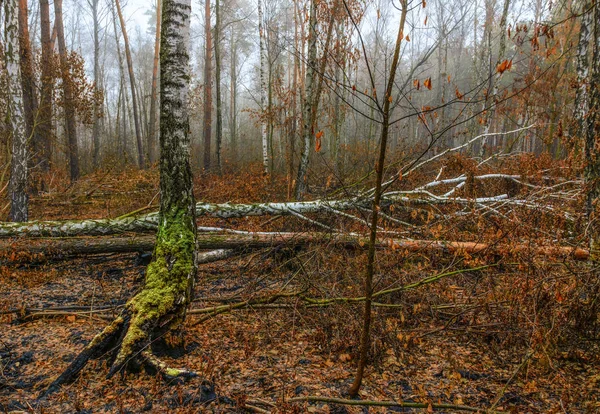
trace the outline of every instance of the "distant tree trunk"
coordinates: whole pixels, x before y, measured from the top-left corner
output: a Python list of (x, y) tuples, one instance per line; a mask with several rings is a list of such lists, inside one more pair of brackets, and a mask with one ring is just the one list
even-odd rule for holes
[(59, 49), (60, 63), (64, 97), (65, 131), (67, 138), (67, 149), (69, 158), (71, 182), (77, 181), (80, 175), (77, 137), (73, 89), (69, 66), (64, 34), (62, 7), (62, 0), (54, 0), (55, 16), (55, 25)]
[(152, 77), (151, 96), (150, 109), (149, 130), (147, 144), (147, 160), (149, 165), (153, 164), (156, 160), (156, 143), (157, 141), (156, 118), (158, 95), (157, 91), (158, 79), (158, 74), (160, 58), (160, 46), (161, 24), (162, 4), (162, 0), (157, 0), (157, 7), (156, 12), (157, 16), (156, 25), (155, 46), (153, 68)]
[(580, 20), (580, 29), (577, 53), (577, 64), (576, 68), (577, 74), (577, 87), (574, 108), (574, 122), (571, 129), (571, 144), (576, 148), (578, 147), (574, 141), (577, 137), (583, 137), (586, 132), (586, 125), (585, 117), (588, 112), (589, 98), (588, 94), (589, 76), (589, 61), (588, 57), (591, 34), (594, 25), (593, 20), (593, 9), (590, 1), (586, 1), (583, 5), (582, 10), (583, 13)]
[(316, 29), (317, 23), (316, 8), (316, 0), (311, 0), (309, 16), (308, 57), (305, 81), (305, 95), (303, 105), (303, 129), (302, 133), (303, 139), (303, 147), (296, 181), (295, 196), (297, 200), (301, 200), (305, 194), (307, 185), (306, 178), (308, 168), (312, 139), (314, 132), (314, 126), (312, 123), (312, 113), (314, 96), (314, 92), (316, 88), (315, 79), (317, 60), (317, 33)]
[(298, 80), (300, 69), (300, 50), (299, 46), (300, 42), (298, 30), (299, 23), (298, 21), (300, 17), (297, 2), (294, 2), (294, 45), (296, 52), (294, 55), (293, 71), (292, 90), (292, 124), (289, 136), (289, 147), (290, 145), (288, 164), (288, 179), (287, 198), (290, 199), (294, 190), (294, 167), (296, 138), (298, 134), (298, 106), (299, 84)]
[(220, 175), (222, 171), (221, 151), (222, 141), (222, 108), (221, 85), (221, 54), (220, 50), (221, 38), (220, 32), (221, 28), (220, 17), (220, 0), (215, 0), (215, 30), (214, 36), (215, 72), (215, 83), (216, 105), (216, 154), (217, 170)]
[(211, 168), (211, 147), (212, 113), (212, 38), (211, 25), (210, 0), (205, 0), (205, 53), (204, 88), (204, 123), (203, 127), (204, 149), (204, 169), (208, 172)]
[[(100, 77), (99, 56), (100, 52), (99, 35), (99, 17), (98, 12), (99, 0), (87, 0), (92, 12), (94, 47), (94, 82), (95, 86), (99, 91)], [(92, 161), (94, 170), (99, 167), (100, 141), (100, 120), (102, 108), (101, 107), (102, 103), (95, 99), (94, 102), (94, 113), (92, 137), (93, 151)]]
[(268, 84), (266, 69), (267, 61), (265, 41), (264, 42), (265, 36), (263, 24), (264, 17), (262, 7), (262, 0), (258, 0), (258, 19), (259, 41), (260, 67), (260, 108), (261, 112), (260, 116), (263, 166), (264, 174), (269, 175), (269, 163), (268, 140), (266, 115), (270, 108), (267, 108), (267, 90)]
[(600, 213), (600, 127), (600, 3), (597, 1), (593, 3), (593, 11), (595, 24), (593, 33), (594, 41), (594, 45), (592, 57), (592, 71), (590, 80), (589, 99), (589, 111), (587, 117), (587, 129), (585, 151), (586, 158), (585, 179), (588, 193), (587, 196), (587, 214), (589, 223), (588, 227), (590, 232), (590, 257), (596, 261), (600, 260), (600, 231), (599, 227)]
[[(43, 142), (39, 159), (41, 171), (45, 173), (50, 170), (51, 146), (53, 134), (53, 123), (52, 119), (53, 109), (53, 102), (52, 102), (54, 83), (53, 70), (52, 66), (53, 58), (54, 42), (52, 41), (50, 25), (50, 12), (48, 0), (40, 0), (40, 17), (41, 51), (41, 89), (39, 106), (38, 125), (38, 129)], [(42, 180), (41, 189), (44, 190), (45, 184)]]
[(111, 8), (113, 19), (113, 28), (116, 47), (117, 57), (119, 68), (120, 79), (119, 94), (120, 98), (119, 100), (120, 106), (118, 106), (121, 116), (121, 123), (118, 123), (119, 119), (117, 117), (117, 124), (119, 127), (120, 144), (123, 157), (127, 160), (128, 156), (127, 149), (127, 143), (128, 139), (127, 132), (127, 109), (129, 106), (129, 102), (128, 95), (125, 91), (125, 73), (122, 56), (121, 52), (117, 26), (117, 17), (114, 8)]
[(161, 80), (160, 141), (161, 145), (160, 168), (160, 188), (161, 194), (158, 231), (152, 260), (147, 269), (143, 287), (124, 307), (119, 316), (90, 342), (46, 391), (45, 395), (58, 390), (62, 384), (72, 381), (91, 358), (98, 358), (115, 349), (116, 355), (112, 360), (109, 377), (128, 368), (143, 367), (168, 379), (189, 375), (187, 371), (168, 368), (153, 355), (150, 345), (184, 322), (187, 308), (192, 299), (197, 266), (196, 259), (196, 229), (190, 155), (189, 118), (187, 103), (190, 77), (188, 68), (189, 56), (189, 26), (192, 0), (163, 0), (163, 8), (161, 44)]
[(232, 165), (237, 166), (238, 156), (237, 133), (237, 43), (234, 39), (234, 31), (232, 27), (231, 34), (230, 47), (231, 55), (230, 78), (230, 130), (231, 152), (231, 159)]
[(19, 60), (19, 13), (17, 0), (5, 0), (4, 6), (5, 16), (5, 54), (8, 94), (8, 113), (9, 127), (12, 131), (12, 146), (10, 188), (10, 205), (9, 220), (23, 222), (28, 220), (28, 196), (27, 191), (28, 169), (28, 160), (27, 137), (25, 133), (25, 123), (23, 115), (23, 99), (21, 86)]
[(303, 112), (303, 117), (308, 116), (308, 120), (304, 120), (304, 128), (303, 132), (304, 140), (304, 146), (301, 159), (296, 186), (296, 198), (301, 199), (306, 189), (306, 178), (312, 141), (314, 135), (314, 129), (317, 119), (317, 113), (324, 80), (330, 45), (332, 37), (334, 24), (335, 24), (334, 13), (330, 9), (330, 19), (321, 61), (319, 67), (317, 68), (316, 26), (317, 22), (316, 15), (316, 7), (315, 0), (311, 1), (311, 12), (310, 16), (314, 15), (314, 22), (312, 17), (310, 21), (309, 36), (308, 66), (306, 77), (306, 93)]
[(138, 161), (139, 168), (144, 168), (144, 156), (142, 139), (136, 90), (136, 84), (132, 60), (126, 27), (119, 1), (120, 0), (114, 0), (123, 36), (126, 58), (128, 69), (130, 84), (132, 99), (134, 124), (135, 126)]
[[(499, 26), (500, 35), (498, 56), (496, 62), (496, 66), (490, 67), (490, 89), (492, 91), (487, 108), (486, 118), (485, 121), (484, 134), (488, 134), (492, 123), (496, 107), (496, 98), (498, 94), (498, 88), (501, 77), (502, 79), (503, 72), (497, 72), (496, 68), (503, 62), (506, 48), (507, 24), (508, 12), (510, 4), (510, 0), (504, 0), (503, 10)], [(481, 142), (480, 154), (482, 157), (486, 149), (487, 137), (484, 137)], [(491, 57), (491, 44), (489, 44), (490, 48), (489, 52)], [(488, 39), (491, 39), (491, 31), (489, 36)]]
[[(28, 24), (28, 19), (27, 0), (19, 0), (18, 20), (19, 22), (19, 45), (20, 57), (21, 83), (23, 98), (23, 108), (26, 126), (25, 131), (26, 139), (31, 142), (30, 148), (33, 148), (34, 157), (33, 162), (34, 167), (40, 162), (40, 156), (43, 151), (43, 141), (40, 135), (36, 120), (38, 109), (38, 105), (34, 72)], [(33, 190), (38, 191), (37, 182)]]
[(344, 34), (344, 24), (340, 23), (337, 28), (338, 47), (337, 60), (338, 60), (335, 71), (335, 79), (336, 83), (335, 87), (334, 110), (334, 138), (331, 155), (335, 173), (339, 176), (341, 176), (343, 169), (343, 159), (340, 155), (341, 149), (341, 140), (342, 130), (344, 123), (344, 112), (341, 101), (345, 101), (345, 94), (346, 88), (339, 85), (343, 85), (342, 69), (346, 66), (345, 52), (342, 46)]

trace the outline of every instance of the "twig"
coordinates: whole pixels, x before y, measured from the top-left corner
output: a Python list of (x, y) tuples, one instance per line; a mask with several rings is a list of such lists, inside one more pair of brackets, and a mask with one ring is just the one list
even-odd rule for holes
[[(322, 397), (318, 396), (308, 396), (289, 399), (288, 402), (318, 402), (339, 404), (343, 405), (360, 406), (391, 407), (414, 408), (418, 409), (449, 410), (449, 409), (454, 410), (472, 412), (483, 412), (484, 410), (479, 408), (461, 405), (438, 403), (423, 403), (407, 402), (385, 401), (361, 400)], [(487, 411), (490, 413), (498, 413), (494, 411)]]

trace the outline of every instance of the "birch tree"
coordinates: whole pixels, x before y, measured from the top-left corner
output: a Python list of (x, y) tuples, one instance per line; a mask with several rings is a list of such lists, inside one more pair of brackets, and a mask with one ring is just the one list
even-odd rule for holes
[(162, 0), (161, 67), (160, 143), (161, 147), (160, 168), (160, 185), (161, 195), (158, 232), (152, 260), (148, 267), (142, 290), (130, 299), (119, 316), (89, 343), (62, 374), (50, 385), (45, 394), (58, 390), (61, 385), (70, 381), (83, 369), (90, 358), (98, 358), (115, 348), (116, 354), (109, 371), (109, 377), (131, 367), (144, 366), (152, 372), (160, 373), (164, 378), (186, 377), (192, 374), (184, 370), (168, 368), (151, 353), (150, 343), (171, 330), (180, 326), (185, 319), (187, 307), (191, 303), (196, 272), (196, 230), (190, 159), (190, 144), (188, 107), (189, 73), (189, 55), (191, 0)]
[(572, 135), (582, 135), (586, 132), (585, 123), (585, 117), (588, 111), (589, 105), (588, 87), (589, 83), (589, 58), (588, 58), (591, 33), (593, 29), (593, 10), (591, 1), (587, 1), (583, 4), (580, 22), (580, 28), (577, 52), (576, 70), (577, 74), (577, 86), (574, 107), (574, 124), (572, 130)]
[(258, 20), (259, 42), (260, 64), (260, 104), (261, 114), (260, 121), (262, 150), (263, 170), (265, 175), (269, 174), (269, 155), (268, 151), (269, 147), (268, 143), (266, 113), (268, 110), (266, 100), (267, 102), (267, 72), (266, 65), (268, 64), (267, 60), (266, 51), (264, 27), (264, 18), (262, 4), (262, 0), (258, 0)]
[(28, 197), (27, 190), (28, 168), (27, 163), (28, 159), (27, 138), (25, 131), (25, 122), (23, 114), (23, 100), (20, 82), (19, 49), (19, 41), (18, 0), (5, 0), (4, 4), (5, 18), (5, 64), (8, 81), (8, 111), (9, 127), (12, 131), (12, 147), (10, 189), (10, 207), (9, 220), (18, 222), (27, 221), (28, 217)]

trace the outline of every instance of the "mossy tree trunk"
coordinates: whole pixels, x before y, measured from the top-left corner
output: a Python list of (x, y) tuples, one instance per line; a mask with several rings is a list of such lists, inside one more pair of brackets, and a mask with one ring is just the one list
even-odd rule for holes
[(190, 0), (163, 0), (160, 69), (161, 88), (160, 117), (160, 182), (161, 198), (158, 233), (152, 261), (148, 267), (143, 288), (127, 304), (119, 317), (92, 340), (46, 392), (53, 392), (62, 384), (73, 379), (90, 358), (97, 358), (114, 349), (113, 362), (109, 372), (109, 377), (128, 368), (144, 367), (151, 372), (160, 372), (165, 378), (190, 375), (187, 371), (168, 368), (153, 356), (150, 349), (151, 342), (161, 337), (184, 321), (188, 305), (191, 301), (197, 265), (195, 252), (196, 246), (195, 206), (192, 188), (192, 174), (189, 160), (190, 152), (189, 120), (187, 102), (189, 83), (188, 65), (189, 59), (189, 27), (191, 7)]

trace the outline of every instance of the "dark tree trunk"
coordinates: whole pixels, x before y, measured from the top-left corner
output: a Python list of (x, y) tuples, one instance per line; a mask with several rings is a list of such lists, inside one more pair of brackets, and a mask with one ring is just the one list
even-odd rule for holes
[(77, 181), (80, 175), (76, 126), (73, 89), (70, 73), (67, 53), (64, 35), (62, 8), (62, 0), (54, 0), (55, 16), (55, 25), (59, 49), (60, 63), (64, 97), (65, 131), (67, 138), (67, 149), (69, 158), (70, 170), (70, 178), (72, 182)]
[[(99, 91), (100, 77), (99, 56), (100, 52), (99, 35), (99, 17), (98, 12), (99, 0), (88, 0), (90, 6), (92, 11), (94, 48), (94, 80), (95, 88)], [(93, 151), (92, 157), (93, 167), (95, 169), (99, 168), (100, 145), (100, 121), (102, 110), (101, 103), (98, 99), (94, 99), (94, 113), (92, 137)]]
[(212, 118), (212, 36), (211, 29), (210, 6), (210, 0), (205, 0), (205, 40), (206, 38), (205, 49), (204, 88), (204, 123), (203, 127), (204, 149), (204, 169), (208, 172), (211, 168), (211, 140)]
[(600, 141), (600, 2), (593, 2), (593, 14), (595, 23), (593, 34), (594, 46), (592, 56), (592, 70), (590, 78), (589, 99), (589, 109), (587, 117), (587, 129), (585, 151), (586, 159), (585, 178), (588, 192), (587, 197), (587, 212), (589, 224), (590, 238), (590, 255), (593, 260), (600, 260), (600, 233), (599, 224), (600, 208), (599, 204), (600, 192), (600, 153), (599, 149)]
[(222, 108), (221, 85), (221, 69), (220, 32), (221, 28), (220, 17), (220, 0), (215, 0), (215, 15), (216, 19), (215, 24), (214, 42), (215, 64), (215, 83), (216, 105), (216, 154), (217, 170), (219, 174), (222, 172), (221, 149), (222, 145)]
[[(40, 0), (40, 20), (41, 46), (42, 50), (41, 55), (41, 89), (39, 106), (38, 125), (39, 133), (43, 141), (40, 156), (40, 168), (43, 173), (48, 172), (50, 168), (51, 146), (53, 134), (53, 123), (52, 118), (53, 108), (52, 99), (54, 84), (54, 79), (52, 73), (52, 67), (54, 43), (51, 36), (50, 21), (50, 12), (48, 0)], [(45, 185), (42, 181), (41, 186), (43, 191)]]

